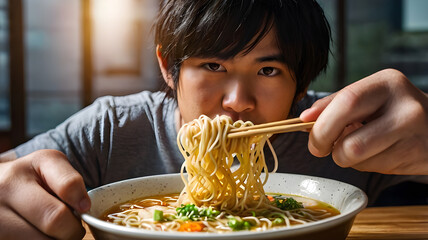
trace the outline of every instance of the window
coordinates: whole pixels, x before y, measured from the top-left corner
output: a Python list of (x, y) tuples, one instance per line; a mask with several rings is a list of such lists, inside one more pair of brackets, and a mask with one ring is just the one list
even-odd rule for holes
[(26, 94), (27, 98), (26, 109), (27, 121), (26, 119), (27, 131), (26, 136), (31, 136), (54, 127), (78, 110), (82, 107), (81, 100), (81, 94), (80, 77), (81, 69), (80, 65), (81, 57), (80, 28), (80, 5), (78, 1), (24, 0), (25, 59), (26, 77)]
[(114, 95), (123, 95), (144, 90), (154, 90), (159, 88), (159, 77), (160, 75), (155, 57), (155, 49), (153, 41), (154, 37), (152, 30), (152, 25), (157, 13), (159, 0), (92, 0), (92, 10), (93, 32), (92, 36), (93, 50), (93, 84), (93, 97), (99, 97), (107, 94)]
[[(155, 53), (147, 45), (152, 42), (148, 37), (157, 6), (157, 1), (131, 0), (51, 1), (47, 0), (25, 0), (25, 12), (26, 56), (25, 54), (27, 101), (27, 136), (32, 136), (54, 127), (98, 97), (106, 95), (123, 95), (157, 87), (159, 73), (155, 65)], [(90, 81), (90, 102), (84, 102), (84, 88), (81, 74), (86, 70), (90, 74), (85, 81)], [(91, 41), (88, 46), (84, 46), (83, 40), (84, 28), (88, 27)], [(81, 21), (85, 6), (90, 13), (88, 22)], [(83, 65), (86, 51), (90, 51), (90, 65)], [(84, 6), (83, 2), (90, 3)]]
[[(427, 92), (428, 74), (428, 70), (426, 66), (428, 65), (428, 29), (420, 27), (428, 25), (428, 14), (420, 14), (420, 11), (428, 6), (425, 1), (402, 1), (398, 0), (390, 1), (373, 1), (365, 0), (363, 1), (349, 1), (347, 11), (349, 12), (348, 23), (348, 45), (349, 53), (347, 57), (349, 69), (347, 82), (349, 83), (381, 69), (386, 68), (395, 68), (401, 71), (417, 86)], [(417, 27), (419, 31), (413, 31)]]
[(6, 0), (0, 0), (0, 131), (10, 130), (10, 113), (9, 90), (9, 55), (8, 48), (9, 50), (8, 41), (8, 19), (7, 4)]
[(313, 90), (327, 92), (331, 92), (339, 88), (337, 80), (338, 68), (337, 64), (338, 62), (337, 56), (338, 54), (338, 49), (337, 45), (339, 40), (337, 36), (338, 36), (338, 21), (337, 17), (338, 7), (338, 0), (318, 0), (318, 2), (323, 9), (326, 17), (330, 25), (332, 33), (332, 42), (330, 46), (331, 51), (328, 64), (327, 69), (325, 73), (321, 73), (309, 88)]
[[(333, 39), (332, 54), (326, 74), (322, 74), (315, 83), (311, 85), (312, 89), (324, 91), (333, 91), (360, 79), (385, 68), (394, 68), (402, 71), (417, 87), (428, 93), (428, 45), (428, 15), (426, 11), (428, 7), (428, 2), (423, 0), (337, 0), (333, 1), (325, 0), (319, 0), (319, 4), (323, 7), (332, 27)], [(342, 60), (338, 49), (339, 44), (344, 44), (344, 57)], [(344, 71), (343, 77), (339, 77), (338, 71)], [(338, 38), (342, 30), (344, 35), (343, 39)], [(344, 29), (339, 29), (340, 23), (344, 25)], [(343, 19), (339, 19), (339, 14), (343, 14)]]

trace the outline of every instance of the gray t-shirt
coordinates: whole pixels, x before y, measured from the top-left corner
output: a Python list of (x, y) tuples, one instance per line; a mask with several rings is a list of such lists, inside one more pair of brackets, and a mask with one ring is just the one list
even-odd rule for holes
[[(144, 91), (136, 94), (120, 97), (114, 97), (108, 96), (97, 99), (93, 104), (78, 112), (54, 129), (39, 135), (15, 149), (17, 156), (20, 157), (40, 149), (56, 149), (66, 154), (73, 167), (80, 172), (84, 179), (87, 187), (92, 188), (112, 182), (129, 178), (151, 175), (179, 172), (183, 159), (178, 149), (176, 140), (177, 134), (175, 112), (177, 105), (174, 99), (165, 97), (165, 93)], [(371, 203), (375, 200), (379, 193), (384, 189), (395, 184), (408, 180), (427, 181), (426, 176), (400, 176), (356, 171), (351, 168), (341, 168), (334, 163), (330, 156), (322, 158), (313, 157), (307, 149), (308, 133), (302, 132), (294, 133), (278, 134), (272, 143), (279, 160), (279, 167), (278, 172), (302, 174), (329, 178), (347, 182), (360, 188), (368, 194)], [(308, 92), (307, 96), (297, 105), (296, 114), (309, 107), (322, 95)], [(273, 161), (269, 149), (265, 153), (268, 165), (272, 169)]]

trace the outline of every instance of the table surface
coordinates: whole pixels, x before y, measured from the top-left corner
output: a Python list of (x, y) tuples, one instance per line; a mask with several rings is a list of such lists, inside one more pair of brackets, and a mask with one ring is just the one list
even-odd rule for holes
[[(428, 239), (428, 205), (426, 206), (408, 206), (386, 207), (377, 207), (367, 208), (357, 215), (352, 228), (346, 240), (351, 240), (362, 239), (367, 240), (382, 239), (386, 240), (395, 239), (405, 240), (414, 239)], [(94, 239), (88, 228), (87, 233), (83, 239), (86, 240), (92, 240)]]

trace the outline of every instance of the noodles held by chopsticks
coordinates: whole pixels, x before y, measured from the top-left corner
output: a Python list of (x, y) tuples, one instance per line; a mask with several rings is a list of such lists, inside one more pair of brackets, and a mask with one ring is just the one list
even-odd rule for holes
[[(197, 206), (211, 206), (234, 212), (242, 212), (251, 209), (256, 209), (269, 203), (262, 188), (268, 179), (268, 171), (263, 150), (265, 144), (267, 141), (275, 158), (275, 169), (271, 172), (276, 172), (277, 164), (277, 159), (269, 140), (270, 135), (235, 138), (226, 138), (230, 129), (252, 126), (251, 121), (244, 122), (240, 120), (235, 122), (228, 116), (218, 116), (213, 119), (203, 115), (193, 121), (183, 125), (178, 134), (177, 143), (185, 161), (181, 168), (181, 174), (185, 187), (180, 196), (179, 203), (191, 202)], [(238, 164), (236, 170), (232, 170), (234, 163)], [(183, 175), (186, 170), (187, 178)], [(260, 177), (265, 174), (264, 180)]]

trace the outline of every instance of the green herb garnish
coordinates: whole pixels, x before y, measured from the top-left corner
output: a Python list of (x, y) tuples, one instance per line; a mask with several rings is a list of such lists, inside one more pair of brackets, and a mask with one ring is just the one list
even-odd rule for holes
[(279, 208), (283, 210), (293, 210), (303, 208), (303, 204), (302, 203), (295, 200), (294, 198), (290, 197), (284, 199), (277, 197), (274, 196), (275, 200), (274, 199), (274, 204)]

